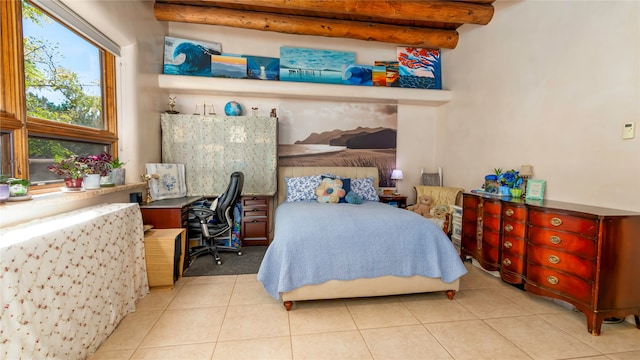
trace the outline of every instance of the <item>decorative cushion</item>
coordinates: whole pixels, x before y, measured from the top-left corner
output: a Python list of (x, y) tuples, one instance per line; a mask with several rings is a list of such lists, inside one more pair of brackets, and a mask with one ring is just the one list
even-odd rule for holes
[(346, 202), (352, 204), (361, 204), (362, 202), (362, 197), (355, 192), (353, 191), (349, 191), (345, 197)]
[(310, 175), (312, 176), (296, 177), (285, 177), (286, 191), (286, 202), (292, 202), (316, 200), (315, 190), (319, 185), (321, 181), (321, 175)]
[(343, 188), (343, 180), (326, 177), (322, 179), (319, 186), (316, 188), (315, 193), (317, 197), (317, 201), (321, 203), (337, 203), (341, 201), (341, 197), (343, 200), (347, 192)]
[[(326, 178), (337, 179), (342, 180), (342, 188), (345, 192), (345, 197), (351, 190), (351, 179), (330, 174), (325, 174), (321, 175), (322, 179)], [(347, 202), (344, 196), (339, 199), (340, 204), (341, 203), (345, 203)]]
[(366, 177), (368, 178), (351, 179), (351, 190), (355, 192), (362, 197), (363, 200), (372, 201), (379, 201), (379, 196), (378, 198), (377, 192), (374, 186), (373, 177)]

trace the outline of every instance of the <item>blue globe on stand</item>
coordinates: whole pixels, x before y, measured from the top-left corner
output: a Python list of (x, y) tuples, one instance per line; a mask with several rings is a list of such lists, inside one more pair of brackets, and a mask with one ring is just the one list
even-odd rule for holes
[(226, 115), (229, 116), (240, 116), (242, 113), (242, 108), (240, 104), (235, 101), (229, 101), (225, 106), (224, 110)]

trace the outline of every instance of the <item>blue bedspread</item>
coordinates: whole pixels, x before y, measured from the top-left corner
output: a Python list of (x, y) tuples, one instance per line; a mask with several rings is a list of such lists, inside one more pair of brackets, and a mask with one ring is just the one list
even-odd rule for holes
[(349, 280), (360, 278), (372, 278), (387, 275), (406, 277), (416, 275), (438, 278), (450, 283), (465, 274), (466, 270), (450, 240), (435, 224), (410, 211), (399, 209), (383, 203), (366, 201), (362, 204), (329, 204), (309, 202), (281, 203), (276, 210), (274, 239), (267, 251), (258, 272), (258, 279), (271, 296), (280, 300), (280, 293), (290, 291), (305, 285), (322, 283), (332, 279)]

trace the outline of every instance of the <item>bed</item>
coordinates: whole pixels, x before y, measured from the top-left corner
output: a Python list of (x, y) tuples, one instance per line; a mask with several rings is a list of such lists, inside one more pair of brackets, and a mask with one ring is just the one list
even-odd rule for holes
[[(410, 211), (396, 208), (373, 200), (378, 186), (378, 169), (374, 167), (280, 167), (278, 174), (278, 190), (273, 241), (266, 252), (258, 273), (258, 279), (271, 296), (282, 301), (287, 311), (291, 310), (294, 301), (381, 296), (416, 293), (444, 291), (451, 300), (459, 288), (459, 278), (465, 274), (466, 270), (450, 240), (435, 224)], [(309, 199), (308, 188), (313, 186), (307, 179), (316, 179), (319, 174), (327, 174), (350, 179), (352, 190), (359, 193), (366, 191), (360, 204), (349, 203), (327, 204)], [(295, 198), (294, 183), (302, 178), (306, 188), (307, 198)]]

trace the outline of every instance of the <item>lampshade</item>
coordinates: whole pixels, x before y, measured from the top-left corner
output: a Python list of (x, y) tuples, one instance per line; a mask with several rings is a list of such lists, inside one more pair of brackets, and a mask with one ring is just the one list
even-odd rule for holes
[(403, 179), (403, 174), (402, 170), (396, 169), (392, 170), (391, 179), (395, 180), (399, 180)]
[(532, 166), (530, 165), (522, 165), (519, 171), (519, 176), (525, 176), (529, 177), (533, 175)]

